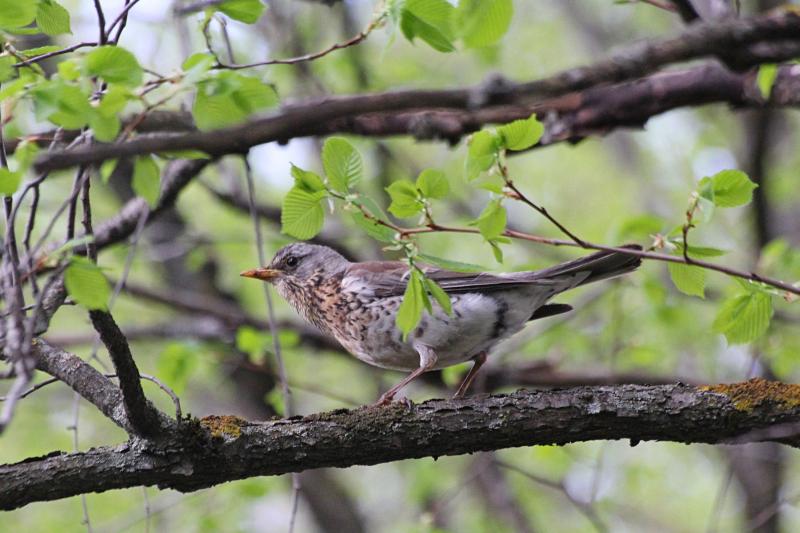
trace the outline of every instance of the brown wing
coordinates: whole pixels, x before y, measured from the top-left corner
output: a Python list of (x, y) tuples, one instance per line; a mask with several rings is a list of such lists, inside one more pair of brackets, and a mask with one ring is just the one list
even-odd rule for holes
[[(446, 292), (450, 294), (479, 291), (484, 292), (534, 284), (550, 285), (552, 281), (547, 279), (535, 280), (521, 278), (514, 274), (506, 276), (495, 275), (486, 273), (468, 273), (454, 272), (425, 265), (421, 266), (427, 277), (435, 281)], [(385, 297), (403, 295), (408, 281), (408, 268), (405, 263), (397, 261), (377, 261), (352, 264), (346, 271), (342, 284), (357, 283), (363, 283), (371, 289), (376, 296)]]
[[(446, 293), (484, 292), (522, 286), (537, 285), (547, 286), (563, 285), (564, 280), (570, 278), (579, 285), (613, 277), (632, 271), (639, 266), (641, 259), (634, 255), (618, 252), (603, 251), (586, 256), (542, 270), (522, 272), (500, 275), (485, 273), (460, 273), (427, 266), (422, 267), (427, 276), (437, 282)], [(364, 284), (379, 297), (403, 295), (408, 279), (408, 269), (405, 263), (397, 261), (376, 261), (374, 262), (354, 263), (346, 270), (343, 284)], [(642, 250), (638, 245), (625, 245), (633, 250)], [(571, 288), (577, 284), (570, 283)]]

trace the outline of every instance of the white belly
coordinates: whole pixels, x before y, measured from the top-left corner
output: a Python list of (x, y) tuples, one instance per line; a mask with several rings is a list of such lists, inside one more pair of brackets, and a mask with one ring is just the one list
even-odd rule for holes
[(539, 290), (521, 290), (496, 292), (490, 295), (475, 293), (451, 295), (453, 314), (448, 316), (434, 301), (432, 315), (425, 311), (417, 328), (403, 341), (401, 332), (395, 325), (396, 312), (402, 298), (396, 297), (381, 300), (368, 304), (373, 318), (366, 341), (356, 347), (344, 342), (345, 347), (359, 359), (371, 365), (398, 370), (410, 371), (419, 367), (420, 357), (412, 344), (420, 343), (432, 348), (437, 357), (436, 370), (467, 361), (483, 352), (487, 352), (498, 343), (521, 330), (535, 310), (546, 302), (553, 293), (544, 293)]

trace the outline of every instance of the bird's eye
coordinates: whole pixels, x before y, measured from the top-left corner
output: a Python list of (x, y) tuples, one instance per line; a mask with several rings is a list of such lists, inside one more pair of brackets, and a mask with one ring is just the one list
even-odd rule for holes
[(296, 267), (299, 261), (298, 257), (294, 256), (290, 256), (286, 259), (285, 264), (289, 267)]

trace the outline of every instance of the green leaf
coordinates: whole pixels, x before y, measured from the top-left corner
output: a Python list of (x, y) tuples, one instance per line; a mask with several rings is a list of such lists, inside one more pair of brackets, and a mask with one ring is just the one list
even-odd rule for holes
[(57, 67), (59, 76), (62, 80), (69, 81), (76, 81), (81, 75), (79, 64), (74, 58), (70, 60), (65, 60), (58, 63)]
[(744, 344), (757, 339), (763, 335), (768, 328), (773, 313), (772, 300), (767, 293), (756, 291), (749, 291), (732, 297), (724, 302), (713, 324), (713, 331), (724, 334), (729, 344)]
[(711, 181), (713, 192), (713, 203), (719, 207), (735, 207), (748, 204), (752, 198), (752, 191), (759, 186), (751, 181), (748, 176), (744, 172), (737, 170), (724, 170), (711, 177)]
[(498, 263), (502, 264), (504, 259), (502, 250), (499, 244), (501, 242), (496, 239), (488, 241), (490, 245), (495, 259)]
[(64, 274), (64, 281), (67, 291), (72, 299), (79, 304), (90, 310), (106, 310), (111, 293), (111, 287), (99, 267), (86, 258), (79, 256), (73, 256)]
[(491, 241), (502, 234), (505, 229), (507, 221), (506, 211), (498, 198), (489, 202), (476, 220), (470, 222), (470, 225), (477, 226), (481, 234), (487, 241)]
[(526, 149), (532, 146), (538, 142), (544, 132), (544, 125), (539, 122), (534, 114), (527, 119), (522, 119), (514, 121), (498, 128), (498, 131), (503, 141), (503, 145), (510, 150), (517, 151)]
[(213, 66), (215, 62), (214, 57), (208, 53), (195, 53), (186, 59), (183, 63), (181, 67), (184, 72), (183, 82), (190, 84), (195, 83), (201, 79)]
[(483, 171), (487, 170), (495, 163), (502, 140), (498, 133), (494, 129), (482, 130), (471, 135), (468, 142), (468, 152), (466, 164), (466, 175), (468, 180), (472, 180), (478, 177)]
[(57, 45), (46, 45), (44, 46), (36, 47), (23, 50), (19, 52), (21, 54), (29, 58), (30, 58), (60, 50), (62, 48)]
[(54, 0), (39, 0), (38, 8), (36, 16), (36, 22), (38, 26), (45, 34), (52, 35), (56, 35), (66, 33), (71, 33), (69, 12)]
[(217, 9), (231, 18), (248, 24), (252, 24), (258, 21), (264, 11), (266, 6), (259, 0), (226, 0), (218, 5)]
[(704, 290), (706, 281), (706, 273), (705, 269), (680, 263), (672, 263), (671, 261), (668, 265), (668, 270), (673, 283), (678, 290), (683, 293), (689, 295), (697, 296), (701, 298), (705, 298)]
[(765, 100), (769, 100), (772, 90), (778, 74), (778, 64), (763, 64), (759, 66), (757, 77), (757, 85), (762, 96)]
[(332, 137), (325, 140), (322, 151), (322, 160), (325, 173), (332, 188), (337, 191), (345, 193), (363, 178), (363, 162), (360, 154), (346, 139), (339, 137)]
[(160, 171), (154, 159), (150, 156), (142, 156), (135, 159), (132, 181), (132, 187), (135, 193), (145, 199), (150, 206), (154, 208), (157, 204), (160, 193)]
[(119, 119), (115, 116), (105, 116), (97, 111), (91, 114), (89, 121), (89, 125), (93, 131), (95, 139), (105, 142), (110, 142), (115, 139), (120, 130), (121, 125)]
[(478, 188), (500, 195), (504, 195), (504, 189), (505, 185), (503, 181), (498, 182), (494, 181), (487, 181), (477, 185)]
[(0, 167), (0, 194), (5, 195), (11, 195), (15, 193), (19, 187), (22, 179), (21, 173), (17, 172), (12, 172), (9, 168)]
[(494, 44), (502, 38), (509, 28), (513, 14), (513, 5), (512, 0), (459, 0), (457, 11), (457, 17), (460, 35), (467, 46), (472, 48), (489, 46)]
[(69, 239), (56, 249), (47, 254), (53, 257), (59, 257), (67, 253), (72, 253), (77, 246), (84, 246), (91, 243), (95, 240), (93, 235), (85, 235), (83, 236)]
[(202, 130), (207, 130), (229, 126), (243, 122), (256, 112), (272, 107), (278, 103), (278, 98), (273, 87), (264, 83), (258, 78), (247, 76), (234, 72), (226, 71), (198, 83), (196, 96), (192, 112), (197, 127)]
[(478, 272), (482, 272), (486, 270), (485, 268), (479, 265), (455, 261), (421, 253), (417, 255), (418, 260), (450, 271), (470, 273)]
[(295, 181), (295, 186), (309, 193), (315, 193), (325, 190), (325, 185), (323, 181), (316, 173), (305, 170), (292, 164), (291, 167), (291, 174)]
[[(389, 243), (394, 242), (396, 232), (391, 228), (379, 223), (375, 220), (366, 217), (360, 210), (353, 212), (352, 217), (355, 223), (360, 227), (371, 237), (381, 242), (385, 242)], [(375, 218), (383, 220), (385, 217), (378, 205), (373, 200), (368, 197), (362, 197), (357, 202)]]
[(296, 238), (304, 240), (309, 239), (317, 235), (324, 225), (324, 210), (320, 202), (327, 195), (322, 191), (311, 193), (295, 185), (288, 193), (284, 199), (282, 207), (281, 218), (282, 232)]
[(17, 28), (25, 26), (31, 23), (35, 19), (37, 12), (37, 2), (30, 0), (0, 0), (0, 27), (5, 28)]
[[(719, 257), (726, 254), (727, 251), (711, 247), (697, 246), (689, 244), (688, 254), (690, 258), (701, 259)], [(676, 255), (683, 255), (683, 242), (676, 240), (671, 241), (676, 247)]]
[(263, 333), (249, 326), (243, 326), (238, 329), (236, 333), (236, 348), (240, 351), (249, 355), (252, 361), (258, 360), (263, 356), (264, 352), (268, 350), (272, 342), (271, 335)]
[(173, 342), (168, 344), (158, 356), (157, 361), (157, 366), (158, 376), (173, 389), (175, 393), (179, 395), (183, 393), (190, 377), (197, 365), (198, 359), (196, 355), (196, 350), (193, 346), (183, 342)]
[(8, 55), (0, 56), (0, 83), (1, 83), (13, 78), (16, 74), (16, 69), (12, 66), (18, 61), (12, 56)]
[(32, 97), (37, 118), (48, 120), (67, 129), (79, 129), (87, 124), (92, 114), (93, 110), (88, 101), (89, 95), (83, 92), (79, 87), (56, 80), (51, 80), (41, 84), (30, 91)]
[(412, 270), (409, 279), (404, 295), (396, 316), (396, 325), (403, 334), (403, 339), (406, 340), (409, 334), (417, 325), (420, 321), (425, 304), (426, 297), (420, 275), (416, 270)]
[(626, 219), (621, 225), (616, 233), (617, 237), (616, 240), (621, 241), (637, 238), (648, 237), (648, 236), (658, 234), (664, 226), (664, 220), (654, 215), (644, 214), (646, 215), (639, 215)]
[(424, 280), (425, 286), (427, 290), (434, 298), (448, 315), (452, 315), (452, 304), (449, 295), (434, 281), (426, 277)]
[(120, 114), (125, 108), (129, 100), (133, 99), (131, 92), (126, 87), (119, 85), (111, 85), (105, 92), (96, 108), (97, 112), (106, 117), (110, 117)]
[(86, 73), (91, 76), (98, 76), (111, 83), (119, 83), (124, 85), (137, 86), (142, 82), (143, 72), (135, 56), (127, 50), (118, 46), (106, 45), (95, 49), (86, 56), (84, 66)]
[(392, 183), (386, 190), (389, 194), (392, 200), (388, 209), (394, 215), (401, 218), (405, 218), (413, 216), (421, 212), (424, 206), (419, 199), (419, 192), (413, 183), (408, 180), (399, 180)]
[(28, 140), (22, 140), (17, 146), (13, 158), (16, 164), (15, 171), (22, 174), (29, 169), (40, 150), (36, 142)]
[(116, 168), (118, 161), (117, 159), (111, 159), (109, 160), (105, 160), (100, 166), (99, 172), (101, 179), (104, 184), (107, 184), (111, 176)]
[(452, 43), (453, 35), (451, 24), (454, 12), (453, 6), (445, 0), (407, 0), (401, 12), (400, 27), (404, 35), (408, 40), (413, 42), (414, 38), (418, 37), (435, 49), (442, 52), (450, 52), (456, 50)]
[(419, 175), (416, 181), (416, 188), (421, 192), (424, 197), (432, 199), (440, 199), (446, 197), (449, 192), (449, 184), (444, 173), (437, 169), (424, 169)]

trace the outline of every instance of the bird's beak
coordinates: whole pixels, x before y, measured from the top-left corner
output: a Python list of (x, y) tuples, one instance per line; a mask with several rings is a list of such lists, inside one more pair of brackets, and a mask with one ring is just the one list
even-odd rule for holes
[(270, 282), (276, 278), (281, 274), (281, 271), (279, 270), (267, 268), (257, 268), (255, 269), (247, 270), (240, 273), (240, 276), (245, 277), (257, 279), (265, 281)]

